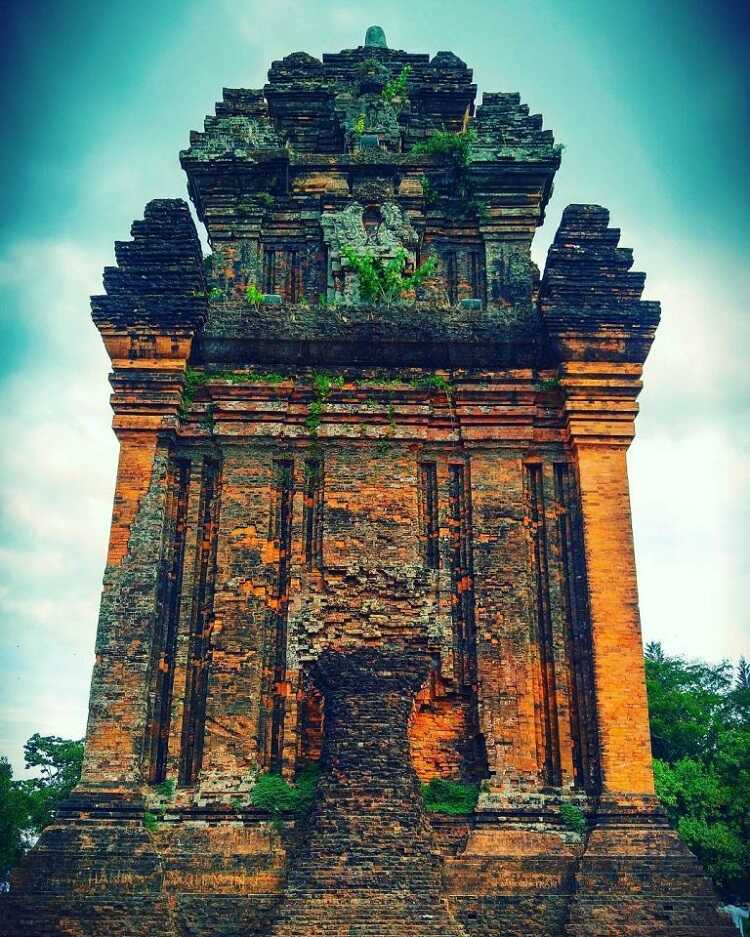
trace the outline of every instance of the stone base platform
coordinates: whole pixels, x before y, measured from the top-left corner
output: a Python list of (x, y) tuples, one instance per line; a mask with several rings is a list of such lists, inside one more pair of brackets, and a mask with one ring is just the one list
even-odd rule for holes
[[(698, 863), (673, 832), (654, 797), (600, 797), (595, 801), (554, 791), (482, 795), (477, 812), (468, 817), (429, 817), (423, 811), (417, 778), (411, 765), (407, 728), (415, 694), (428, 672), (428, 658), (411, 650), (389, 653), (368, 649), (349, 653), (325, 652), (314, 667), (314, 678), (325, 699), (324, 754), (313, 814), (298, 832), (291, 820), (277, 830), (264, 813), (222, 805), (170, 810), (153, 832), (144, 825), (144, 805), (135, 791), (89, 791), (70, 800), (16, 873), (10, 895), (0, 896), (0, 937), (394, 937), (735, 937), (733, 927), (717, 911), (718, 900)], [(564, 801), (577, 803), (588, 821), (586, 833), (565, 828), (560, 807)]]
[[(295, 932), (289, 918), (306, 920), (309, 935), (334, 933), (360, 937), (395, 934), (408, 920), (411, 933), (500, 937), (733, 937), (737, 933), (717, 910), (718, 900), (698, 863), (667, 826), (656, 808), (617, 812), (611, 803), (599, 813), (585, 844), (551, 826), (546, 832), (511, 824), (508, 818), (489, 813), (472, 818), (432, 816), (432, 848), (427, 862), (437, 862), (442, 882), (440, 896), (393, 888), (389, 891), (342, 889), (340, 882), (302, 894), (298, 872), (296, 895), (285, 871), (293, 824), (280, 835), (266, 818), (249, 812), (235, 819), (188, 819), (162, 824), (158, 833), (148, 833), (140, 820), (61, 819), (47, 830), (15, 878), (13, 892), (0, 896), (0, 937), (264, 937)], [(343, 909), (351, 929), (330, 928)], [(327, 930), (314, 927), (315, 920), (331, 922)]]

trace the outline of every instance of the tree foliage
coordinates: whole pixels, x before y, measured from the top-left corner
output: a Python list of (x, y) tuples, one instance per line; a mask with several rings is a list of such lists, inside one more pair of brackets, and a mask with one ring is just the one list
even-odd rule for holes
[(14, 780), (12, 769), (6, 758), (0, 758), (0, 889), (7, 881), (9, 872), (41, 832), (53, 819), (55, 810), (61, 801), (68, 796), (80, 778), (83, 755), (83, 740), (65, 740), (55, 736), (42, 736), (37, 733), (28, 740), (24, 747), (26, 768), (37, 769), (37, 777)]
[(750, 895), (750, 694), (747, 663), (741, 658), (736, 671), (726, 662), (715, 665), (667, 655), (659, 643), (651, 643), (646, 648), (646, 672), (649, 701), (656, 790), (681, 838), (698, 857), (723, 895), (747, 900)]
[(10, 870), (22, 856), (27, 844), (26, 830), (29, 819), (28, 799), (25, 792), (13, 778), (12, 769), (7, 759), (3, 757), (0, 761), (0, 891), (6, 881)]

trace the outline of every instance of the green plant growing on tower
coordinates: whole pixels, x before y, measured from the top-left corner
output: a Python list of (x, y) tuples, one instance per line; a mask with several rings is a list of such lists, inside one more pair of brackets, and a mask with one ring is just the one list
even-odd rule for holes
[(485, 208), (474, 199), (468, 172), (468, 168), (471, 161), (471, 149), (477, 138), (476, 132), (472, 128), (457, 132), (445, 131), (435, 131), (425, 140), (414, 145), (411, 150), (411, 155), (430, 155), (446, 157), (452, 162), (455, 172), (455, 194), (460, 201), (465, 203), (465, 208), (477, 215)]
[(209, 299), (217, 300), (223, 298), (224, 294), (222, 290), (218, 288), (214, 287), (209, 290), (208, 295)]
[(465, 167), (470, 163), (471, 149), (477, 138), (476, 133), (472, 128), (458, 132), (444, 131), (434, 131), (426, 140), (416, 143), (411, 150), (412, 155), (433, 155), (449, 157), (458, 167)]
[(263, 300), (263, 294), (261, 290), (259, 290), (255, 284), (248, 284), (245, 290), (245, 299), (247, 303), (257, 309)]
[(359, 280), (360, 298), (366, 302), (375, 303), (391, 303), (399, 301), (403, 295), (421, 285), (424, 280), (434, 272), (437, 266), (437, 260), (434, 256), (429, 258), (410, 274), (404, 274), (408, 256), (405, 250), (400, 249), (393, 258), (387, 261), (372, 256), (368, 253), (356, 250), (350, 246), (345, 246), (341, 252), (351, 268), (357, 273)]
[(153, 813), (145, 810), (143, 817), (143, 824), (147, 831), (151, 833), (156, 832), (158, 829), (159, 817)]
[(435, 374), (427, 374), (413, 379), (410, 383), (416, 390), (426, 390), (430, 389), (445, 393), (449, 399), (453, 391), (453, 387), (449, 380), (441, 375)]
[(277, 372), (258, 372), (251, 370), (242, 372), (222, 371), (204, 371), (188, 368), (185, 373), (182, 396), (179, 413), (182, 419), (186, 417), (195, 398), (199, 388), (210, 381), (222, 380), (234, 384), (257, 383), (279, 384), (291, 379)]
[(324, 372), (312, 372), (312, 384), (314, 399), (310, 404), (305, 422), (306, 427), (312, 435), (316, 436), (320, 425), (326, 402), (333, 389), (343, 386), (345, 381), (343, 375), (331, 375)]
[(352, 129), (355, 135), (360, 136), (365, 133), (366, 125), (366, 117), (364, 113), (360, 113), (355, 122)]
[(297, 775), (295, 782), (291, 784), (279, 774), (269, 772), (260, 775), (255, 782), (250, 795), (251, 803), (257, 808), (268, 812), (274, 821), (279, 822), (285, 814), (293, 814), (299, 819), (304, 819), (309, 813), (314, 803), (315, 791), (320, 771), (317, 763), (309, 763)]
[(179, 412), (181, 418), (185, 418), (194, 400), (199, 387), (205, 382), (206, 378), (205, 373), (189, 368), (185, 371), (184, 382)]
[(421, 178), (422, 189), (426, 207), (431, 207), (437, 204), (440, 199), (440, 193), (433, 185), (428, 176), (424, 175)]
[(383, 64), (373, 57), (371, 56), (358, 64), (357, 71), (361, 74), (367, 76), (381, 75), (385, 73), (387, 74), (387, 70)]
[(384, 86), (381, 93), (381, 97), (385, 102), (390, 103), (397, 97), (404, 98), (408, 81), (413, 67), (407, 64), (402, 68), (397, 76), (389, 80)]
[(586, 820), (584, 815), (580, 808), (576, 805), (571, 803), (563, 803), (560, 807), (560, 815), (563, 826), (567, 829), (579, 835), (583, 835), (586, 829)]
[(382, 458), (386, 456), (390, 451), (392, 447), (390, 441), (383, 439), (378, 441), (375, 448), (377, 453), (378, 457)]
[(553, 377), (551, 378), (542, 380), (539, 385), (541, 390), (545, 392), (551, 392), (560, 389), (562, 385), (558, 377)]
[(421, 790), (425, 811), (430, 812), (457, 815), (472, 813), (475, 809), (479, 793), (478, 785), (434, 778), (422, 786)]
[(174, 781), (168, 779), (163, 781), (154, 788), (155, 792), (161, 797), (168, 799), (171, 799), (174, 795), (176, 786)]

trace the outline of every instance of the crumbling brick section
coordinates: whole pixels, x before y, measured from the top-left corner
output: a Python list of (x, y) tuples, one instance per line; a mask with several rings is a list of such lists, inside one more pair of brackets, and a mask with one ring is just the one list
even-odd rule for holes
[(464, 931), (449, 914), (442, 887), (441, 860), (433, 851), (430, 828), (422, 810), (418, 780), (411, 764), (407, 728), (415, 693), (427, 678), (430, 662), (426, 654), (407, 649), (373, 648), (346, 652), (324, 651), (311, 672), (325, 700), (324, 748), (315, 809), (298, 856), (293, 859), (280, 916), (271, 932), (272, 937), (375, 937), (463, 937)]

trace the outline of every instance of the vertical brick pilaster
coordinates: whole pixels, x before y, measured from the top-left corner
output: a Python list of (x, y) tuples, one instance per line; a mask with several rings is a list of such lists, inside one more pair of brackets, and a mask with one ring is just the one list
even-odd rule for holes
[(595, 703), (597, 716), (601, 786), (605, 792), (654, 793), (645, 678), (626, 458), (627, 449), (634, 435), (634, 419), (637, 412), (636, 398), (640, 388), (640, 366), (623, 364), (568, 364), (563, 382), (566, 389), (568, 425), (577, 471), (589, 607)]
[(120, 433), (121, 448), (115, 494), (109, 561), (105, 572), (92, 681), (83, 781), (84, 785), (120, 787), (140, 783), (142, 778), (144, 743), (149, 715), (149, 689), (154, 661), (154, 643), (164, 531), (169, 499), (168, 449), (152, 432)]
[(604, 447), (578, 444), (576, 449), (590, 606), (595, 689), (597, 703), (602, 784), (605, 790), (653, 793), (653, 781), (641, 634), (626, 463), (626, 449), (621, 446)]

